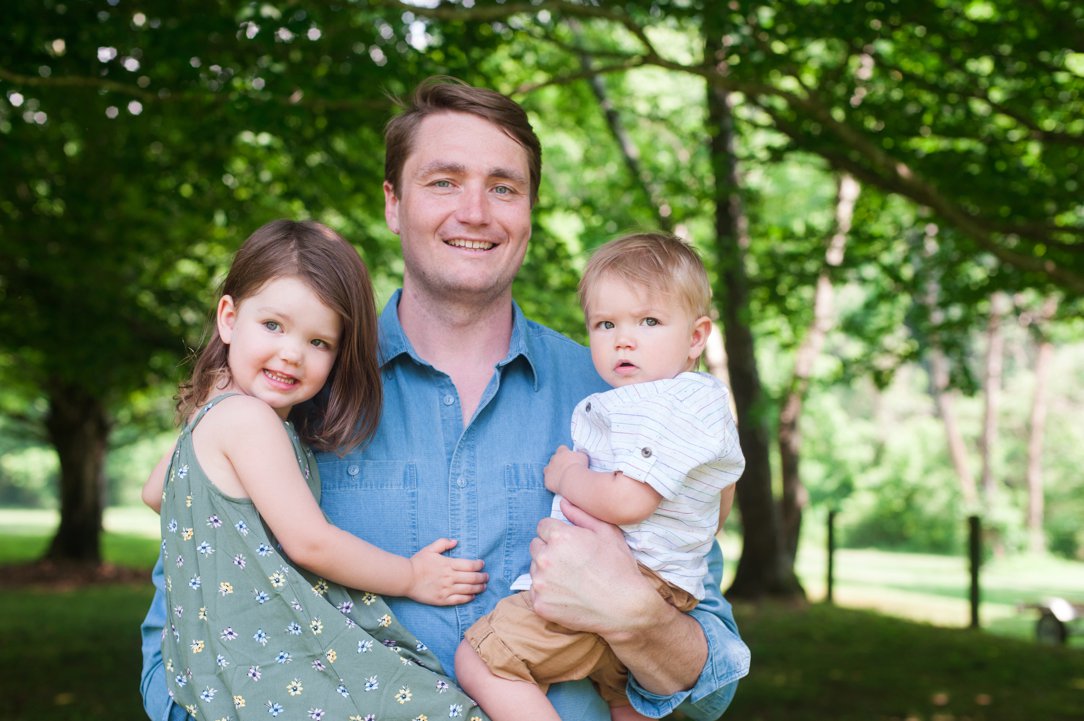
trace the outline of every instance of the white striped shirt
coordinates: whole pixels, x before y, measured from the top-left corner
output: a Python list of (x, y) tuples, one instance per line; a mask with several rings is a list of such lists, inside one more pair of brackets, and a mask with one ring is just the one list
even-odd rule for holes
[[(706, 558), (717, 530), (721, 491), (739, 479), (745, 464), (731, 410), (727, 387), (715, 377), (704, 373), (686, 372), (672, 379), (629, 385), (589, 396), (578, 404), (572, 415), (573, 449), (587, 453), (592, 471), (609, 472), (618, 471), (631, 478), (648, 484), (663, 497), (656, 511), (641, 523), (620, 526), (636, 560), (699, 599), (704, 598), (704, 577), (707, 572)], [(554, 516), (563, 518), (559, 508), (559, 499), (554, 499)]]

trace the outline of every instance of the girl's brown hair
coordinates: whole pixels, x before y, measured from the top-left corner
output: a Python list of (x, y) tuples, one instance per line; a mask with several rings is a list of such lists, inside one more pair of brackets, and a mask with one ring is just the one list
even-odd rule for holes
[[(303, 442), (319, 450), (349, 450), (373, 436), (381, 413), (382, 391), (377, 356), (377, 315), (368, 271), (355, 249), (332, 229), (313, 221), (274, 220), (255, 231), (237, 252), (219, 295), (230, 295), (238, 305), (274, 279), (294, 276), (308, 285), (324, 304), (339, 314), (344, 325), (336, 358), (324, 388), (311, 401), (294, 407), (289, 416)], [(179, 388), (177, 408), (182, 424), (229, 380), (228, 351), (212, 321), (208, 343), (198, 355), (191, 378)]]

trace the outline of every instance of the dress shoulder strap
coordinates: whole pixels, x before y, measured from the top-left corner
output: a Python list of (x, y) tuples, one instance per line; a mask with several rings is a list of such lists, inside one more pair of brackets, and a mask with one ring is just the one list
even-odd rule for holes
[(190, 433), (205, 415), (216, 405), (221, 401), (231, 396), (242, 395), (236, 392), (224, 393), (214, 397), (200, 408), (184, 428), (184, 432)]

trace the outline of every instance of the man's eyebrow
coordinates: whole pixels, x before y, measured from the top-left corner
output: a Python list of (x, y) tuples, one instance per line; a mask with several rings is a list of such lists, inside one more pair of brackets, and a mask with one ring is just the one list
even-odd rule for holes
[(488, 173), (488, 177), (504, 179), (514, 182), (524, 184), (528, 182), (526, 177), (518, 171), (511, 169), (500, 167), (492, 167)]
[(444, 173), (453, 174), (461, 174), (466, 172), (466, 168), (463, 164), (449, 161), (436, 160), (428, 163), (420, 167), (417, 172), (418, 176), (422, 177), (434, 174)]
[[(464, 164), (451, 161), (436, 160), (419, 167), (416, 177), (424, 177), (436, 174), (462, 175), (467, 173), (467, 168)], [(495, 166), (488, 169), (486, 177), (506, 180), (523, 184), (528, 182), (526, 177), (519, 171), (500, 166)]]

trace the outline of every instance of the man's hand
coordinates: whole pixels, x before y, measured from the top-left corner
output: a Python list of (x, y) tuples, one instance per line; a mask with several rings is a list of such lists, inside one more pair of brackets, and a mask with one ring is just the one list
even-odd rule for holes
[(599, 520), (567, 501), (562, 501), (561, 508), (573, 526), (551, 518), (543, 519), (538, 526), (538, 535), (531, 543), (532, 601), (535, 611), (545, 619), (575, 630), (588, 631), (604, 637), (642, 618), (641, 609), (659, 596), (641, 574), (619, 528)]
[[(531, 543), (531, 598), (535, 612), (542, 617), (570, 629), (595, 633), (605, 640), (643, 688), (655, 694), (668, 695), (694, 687), (707, 658), (707, 641), (698, 623), (666, 602), (653, 586), (640, 572), (619, 528), (602, 522), (563, 498), (560, 509), (575, 526), (548, 517), (538, 524), (538, 535)], [(667, 654), (659, 654), (659, 648), (667, 648)]]
[(442, 554), (457, 545), (456, 540), (440, 538), (419, 551), (409, 559), (413, 578), (406, 596), (413, 600), (431, 605), (455, 605), (468, 602), (485, 589), (489, 575), (481, 572), (484, 562), (479, 560), (452, 558)]
[(577, 467), (587, 470), (589, 460), (586, 454), (570, 450), (567, 446), (562, 445), (557, 449), (544, 469), (544, 480), (546, 489), (554, 493), (563, 495), (561, 487), (569, 469)]

